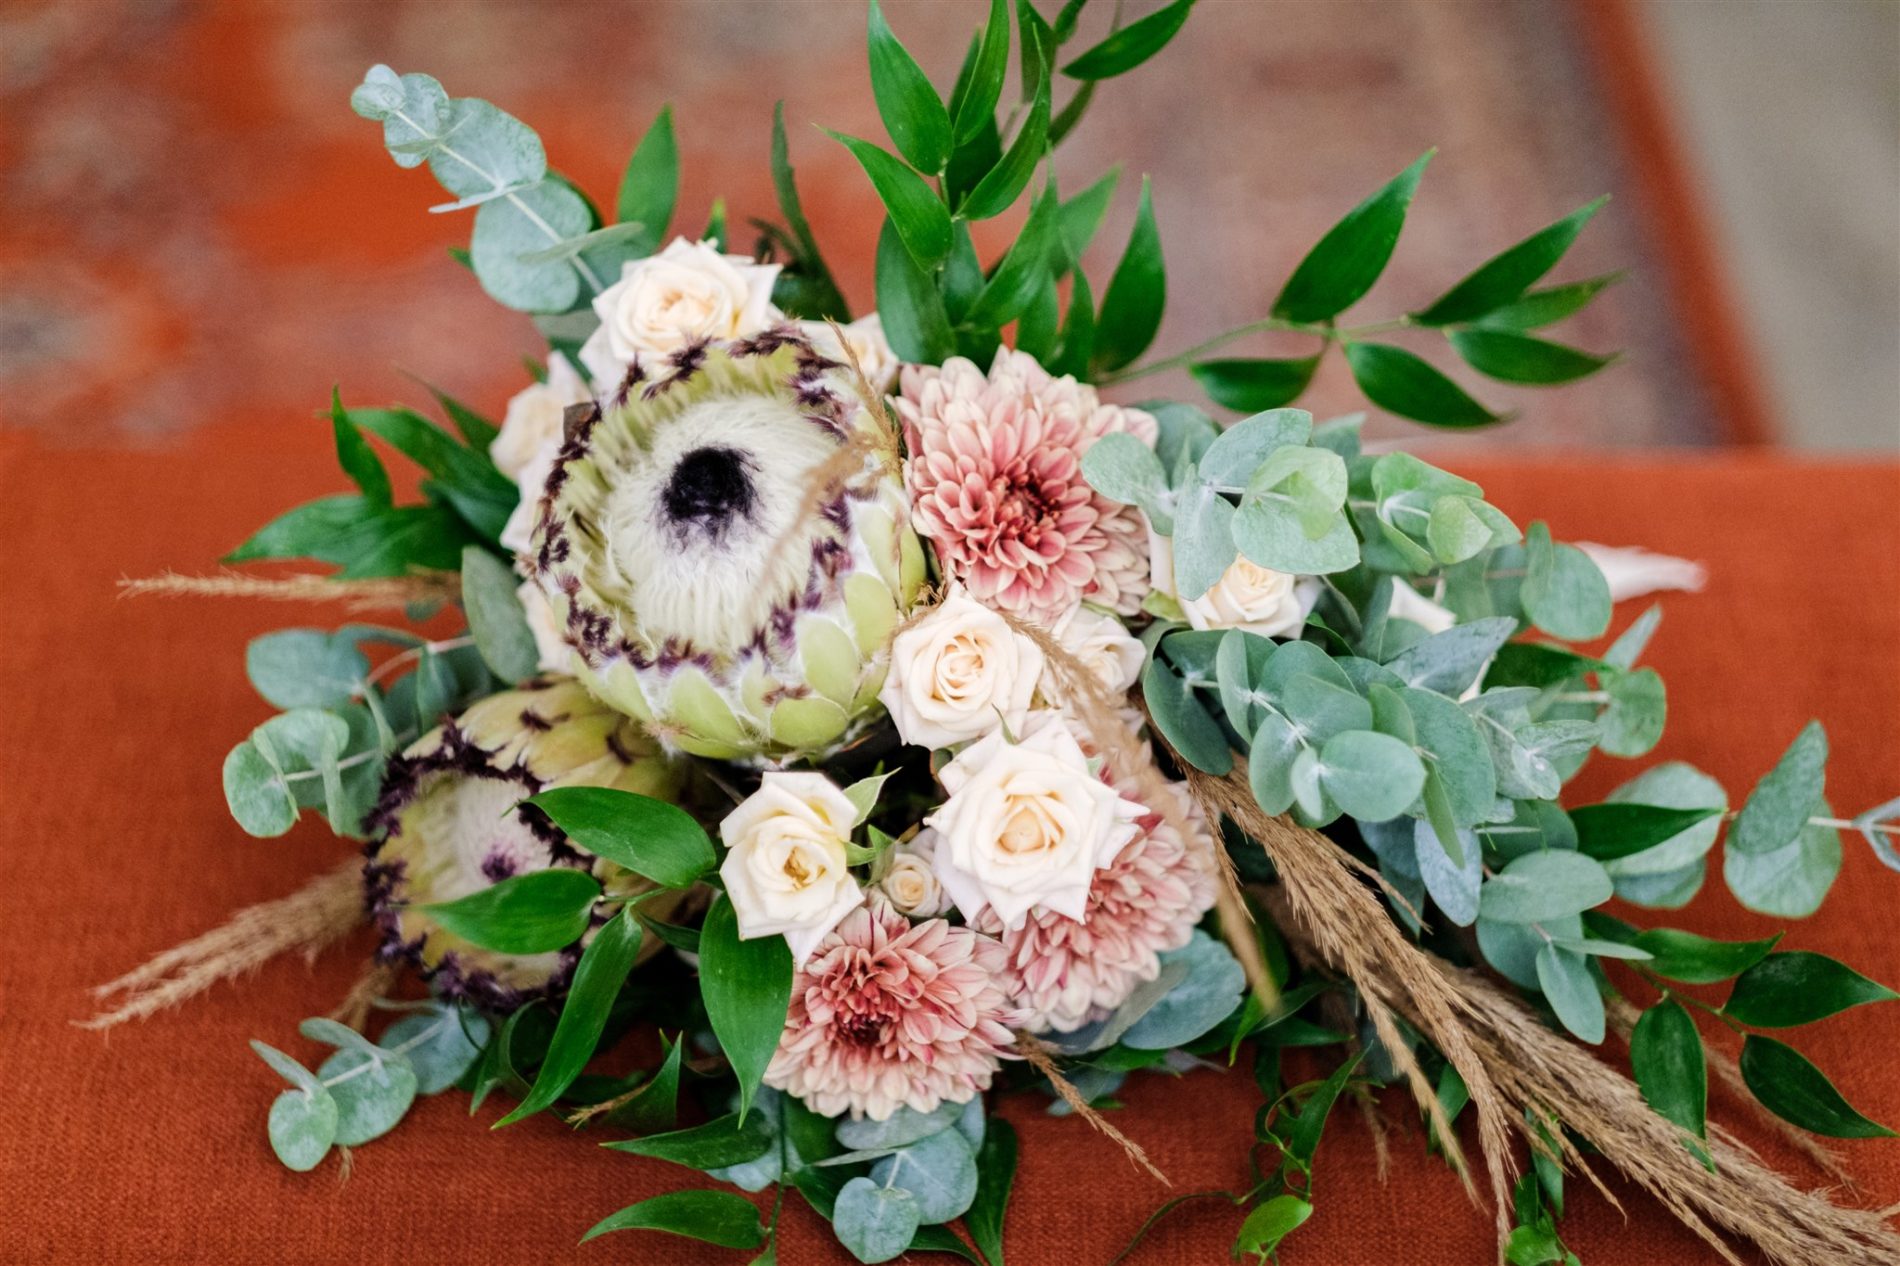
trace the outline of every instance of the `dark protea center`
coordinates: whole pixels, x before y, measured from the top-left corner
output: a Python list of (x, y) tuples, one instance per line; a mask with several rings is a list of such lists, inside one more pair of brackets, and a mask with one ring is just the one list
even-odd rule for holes
[(601, 700), (639, 719), (662, 741), (699, 755), (728, 759), (817, 753), (845, 740), (857, 720), (874, 708), (896, 622), (922, 585), (924, 560), (904, 500), (894, 429), (864, 404), (842, 367), (817, 353), (797, 331), (785, 326), (743, 341), (693, 345), (655, 366), (637, 367), (596, 416), (574, 428), (547, 483), (531, 551), (534, 578), (551, 601), (584, 682)]
[(750, 516), (755, 501), (750, 458), (739, 450), (719, 445), (690, 450), (673, 468), (662, 497), (667, 518), (679, 529), (700, 531), (713, 536), (721, 535), (731, 520)]

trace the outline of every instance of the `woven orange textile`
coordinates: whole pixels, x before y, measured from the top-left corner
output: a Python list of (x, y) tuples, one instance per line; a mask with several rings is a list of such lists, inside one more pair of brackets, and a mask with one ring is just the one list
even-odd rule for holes
[[(217, 782), (223, 753), (269, 712), (243, 681), (244, 641), (276, 625), (342, 621), (337, 610), (207, 600), (115, 597), (117, 578), (205, 566), (278, 509), (336, 486), (324, 426), (245, 423), (202, 429), (176, 446), (149, 452), (61, 448), (15, 434), (0, 443), (0, 765), (0, 1261), (82, 1263), (552, 1262), (740, 1262), (741, 1255), (642, 1232), (575, 1247), (578, 1232), (617, 1207), (695, 1180), (688, 1170), (602, 1151), (546, 1117), (489, 1136), (497, 1105), (471, 1120), (458, 1093), (423, 1101), (392, 1135), (356, 1150), (353, 1177), (339, 1186), (334, 1160), (307, 1176), (284, 1172), (266, 1146), (264, 1115), (279, 1083), (245, 1046), (255, 1036), (312, 1059), (295, 1024), (338, 1003), (362, 967), (366, 936), (309, 967), (285, 960), (154, 1020), (101, 1035), (71, 1025), (91, 1010), (86, 989), (254, 902), (287, 893), (349, 852), (311, 820), (280, 841), (248, 840), (226, 814)], [(1561, 537), (1643, 545), (1706, 561), (1709, 591), (1663, 598), (1668, 614), (1649, 654), (1670, 684), (1671, 719), (1657, 759), (1689, 759), (1743, 794), (1810, 716), (1823, 720), (1834, 743), (1828, 793), (1845, 814), (1900, 792), (1900, 555), (1894, 525), (1900, 466), (1825, 464), (1774, 457), (1600, 457), (1448, 461), (1521, 521), (1542, 514)], [(1198, 1071), (1180, 1081), (1138, 1076), (1115, 1119), (1175, 1182), (1168, 1192), (1079, 1120), (1047, 1118), (1026, 1098), (1004, 1106), (1025, 1141), (1006, 1237), (1011, 1263), (1104, 1263), (1167, 1195), (1242, 1185), (1256, 1091), (1244, 1072)], [(1289, 1266), (1469, 1266), (1494, 1260), (1491, 1224), (1425, 1146), (1409, 1102), (1387, 1093), (1393, 1173), (1381, 1186), (1359, 1114), (1340, 1111), (1320, 1151), (1316, 1215), (1287, 1245)], [(1850, 835), (1840, 882), (1822, 915), (1793, 927), (1785, 946), (1829, 952), (1890, 983), (1900, 983), (1900, 879)], [(1872, 1117), (1900, 1125), (1900, 1008), (1889, 1004), (1837, 1016), (1793, 1038)], [(1591, 1266), (1713, 1261), (1708, 1250), (1621, 1183), (1628, 1220), (1575, 1179), (1563, 1235)], [(1138, 1264), (1224, 1262), (1238, 1216), (1211, 1201), (1174, 1217), (1131, 1259)], [(1843, 1143), (1867, 1205), (1900, 1202), (1900, 1142)], [(1717, 879), (1675, 923), (1709, 934), (1762, 935), (1772, 923), (1736, 908)], [(779, 1257), (786, 1264), (846, 1261), (822, 1224), (791, 1199)], [(1711, 1107), (1805, 1185), (1823, 1178), (1718, 1088)], [(1572, 795), (1593, 799), (1638, 767), (1597, 757)]]

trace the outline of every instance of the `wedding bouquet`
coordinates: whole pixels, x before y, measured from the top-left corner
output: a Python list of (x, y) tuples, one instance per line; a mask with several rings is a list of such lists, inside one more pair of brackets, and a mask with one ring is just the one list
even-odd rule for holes
[[(1561, 383), (1609, 362), (1535, 333), (1582, 309), (1613, 277), (1540, 285), (1600, 205), (1593, 202), (1503, 251), (1414, 313), (1344, 325), (1392, 254), (1429, 153), (1345, 215), (1298, 264), (1265, 317), (1181, 355), (1147, 359), (1168, 290), (1155, 199), (1144, 180), (1132, 234), (1104, 282), (1083, 267), (1119, 179), (1059, 192), (1051, 156), (1101, 85), (1158, 53), (1190, 15), (1180, 0), (1072, 51), (1081, 0), (1050, 21), (1027, 0), (994, 0), (946, 101), (871, 3), (870, 76), (890, 145), (840, 134), (888, 213), (875, 246), (877, 311), (854, 320), (802, 211), (781, 110), (769, 148), (780, 213), (746, 254), (721, 209), (700, 234), (674, 233), (679, 159), (668, 109), (637, 146), (609, 214), (555, 170), (524, 123), (425, 75), (374, 67), (350, 100), (403, 168), (424, 167), (474, 223), (461, 263), (494, 301), (530, 314), (550, 349), (498, 424), (440, 392), (443, 426), (408, 408), (330, 407), (337, 459), (355, 490), (299, 506), (257, 531), (229, 561), (314, 560), (335, 572), (220, 576), (199, 587), (403, 610), (409, 625), (283, 630), (252, 642), (245, 668), (277, 714), (232, 750), (222, 775), (231, 813), (252, 836), (276, 836), (313, 811), (364, 858), (116, 982), (134, 994), (107, 1022), (160, 1007), (268, 954), (326, 943), (367, 912), (381, 932), (376, 966), (337, 1017), (306, 1020), (302, 1035), (335, 1051), (313, 1066), (258, 1041), (257, 1054), (288, 1083), (267, 1114), (276, 1156), (299, 1172), (393, 1129), (418, 1093), (515, 1099), (500, 1125), (547, 1111), (771, 1201), (694, 1187), (611, 1212), (588, 1233), (658, 1229), (772, 1257), (787, 1188), (820, 1212), (859, 1261), (937, 1250), (1000, 1266), (1017, 1139), (985, 1095), (1041, 1092), (1148, 1160), (1112, 1123), (1112, 1095), (1169, 1095), (1163, 1072), (1244, 1065), (1260, 1088), (1249, 1184), (1236, 1193), (1236, 1254), (1275, 1255), (1313, 1210), (1312, 1159), (1334, 1103), (1394, 1083), (1416, 1096), (1433, 1148), (1475, 1185), (1486, 1174), (1511, 1263), (1573, 1262), (1557, 1230), (1565, 1176), (1598, 1157), (1653, 1191), (1712, 1244), (1737, 1234), (1784, 1262), (1871, 1260), (1896, 1246), (1880, 1219), (1789, 1188), (1707, 1119), (1703, 1018), (1748, 1032), (1734, 1077), (1776, 1118), (1824, 1136), (1884, 1135), (1775, 1031), (1897, 995), (1828, 957), (1626, 923), (1604, 904), (1671, 910), (1695, 898), (1723, 832), (1722, 879), (1746, 907), (1793, 918), (1816, 911), (1841, 865), (1840, 828), (1857, 826), (1891, 866), (1894, 804), (1843, 822), (1824, 798), (1825, 735), (1811, 724), (1743, 802), (1685, 763), (1645, 769), (1600, 804), (1560, 804), (1565, 782), (1591, 757), (1642, 758), (1664, 728), (1664, 681), (1640, 662), (1656, 608), (1609, 632), (1623, 552), (1587, 551), (1501, 513), (1475, 484), (1402, 451), (1368, 452), (1356, 416), (1320, 422), (1291, 405), (1335, 351), (1372, 405), (1439, 428), (1503, 420), (1392, 333), (1437, 334), (1476, 373), (1509, 383)], [(1110, 402), (1101, 391), (1180, 365), (1235, 422), (1183, 401)], [(1225, 343), (1268, 329), (1311, 341), (1297, 358), (1216, 356)], [(969, 228), (1027, 206), (1011, 245), (986, 261)], [(1613, 1030), (1629, 1042), (1635, 1084), (1588, 1053)], [(589, 1072), (590, 1060), (622, 1042), (645, 1056), (634, 1074)], [(420, 500), (399, 499), (384, 449), (421, 468)], [(1281, 1055), (1315, 1048), (1328, 1074), (1292, 1081)], [(398, 1001), (397, 969), (427, 983), (426, 998)], [(1460, 1118), (1473, 1117), (1481, 1165), (1467, 1158)], [(1682, 988), (1733, 982), (1720, 1002)]]

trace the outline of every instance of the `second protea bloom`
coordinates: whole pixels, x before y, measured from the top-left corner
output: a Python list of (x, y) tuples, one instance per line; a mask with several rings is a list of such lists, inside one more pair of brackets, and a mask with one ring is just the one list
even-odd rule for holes
[(891, 436), (870, 416), (837, 363), (818, 354), (795, 330), (783, 326), (748, 340), (690, 345), (650, 367), (638, 361), (598, 410), (572, 426), (539, 507), (529, 559), (533, 577), (550, 599), (583, 681), (602, 700), (642, 721), (662, 741), (695, 754), (724, 759), (818, 753), (838, 745), (877, 699), (896, 623), (924, 582), (922, 546), (911, 531)]
[(512, 876), (557, 867), (591, 871), (611, 894), (642, 893), (652, 886), (641, 877), (580, 850), (540, 812), (519, 803), (549, 786), (569, 785), (606, 787), (671, 800), (682, 790), (683, 772), (632, 720), (601, 704), (572, 680), (554, 680), (492, 695), (392, 760), (369, 825), (378, 833), (364, 870), (368, 902), (384, 936), (379, 958), (414, 963), (438, 994), (502, 1012), (567, 986), (582, 946), (535, 955), (508, 955), (474, 945), (442, 927), (421, 906), (464, 898)]
[(1158, 426), (1150, 414), (1101, 402), (1094, 389), (1070, 377), (1054, 378), (1030, 355), (1001, 348), (987, 374), (965, 358), (952, 358), (941, 367), (909, 366), (903, 370), (898, 404), (909, 454), (905, 469), (917, 529), (931, 540), (946, 571), (964, 583), (979, 601), (1048, 624), (1083, 598), (1127, 615), (1137, 611), (1148, 586), (1144, 528), (1138, 511), (1097, 494), (1081, 476), (1082, 455), (1105, 434), (1127, 432), (1153, 446)]
[(818, 945), (813, 957), (796, 973), (785, 1032), (764, 1076), (765, 1083), (788, 1092), (822, 1115), (885, 1120), (901, 1106), (928, 1113), (944, 1103), (965, 1103), (988, 1088), (1000, 1058), (1013, 1044), (1000, 980), (1006, 958), (999, 942), (938, 918), (913, 924), (881, 901), (856, 909)]

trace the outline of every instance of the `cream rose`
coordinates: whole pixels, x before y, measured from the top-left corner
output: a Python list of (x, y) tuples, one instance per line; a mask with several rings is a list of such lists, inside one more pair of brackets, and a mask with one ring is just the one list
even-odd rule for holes
[(848, 869), (846, 843), (856, 818), (856, 808), (840, 789), (819, 773), (766, 772), (760, 788), (734, 809), (720, 824), (720, 834), (729, 851), (720, 871), (737, 918), (741, 940), (783, 934), (796, 962), (802, 965), (822, 938), (864, 901), (863, 893)]
[(901, 364), (883, 332), (880, 315), (872, 313), (848, 324), (838, 326), (837, 331), (843, 335), (842, 343), (830, 322), (802, 321), (797, 323), (816, 349), (823, 354), (848, 365), (853, 357), (874, 390), (880, 393), (890, 392)]
[(1042, 652), (998, 614), (956, 586), (941, 603), (897, 635), (892, 646), (891, 668), (878, 695), (906, 742), (939, 749), (981, 737), (1003, 726), (1020, 730), (1044, 666)]
[(910, 918), (926, 918), (941, 915), (950, 907), (950, 901), (934, 871), (937, 836), (934, 830), (925, 827), (908, 845), (896, 846), (877, 888), (894, 909)]
[(523, 470), (546, 450), (557, 449), (563, 438), (565, 411), (569, 406), (588, 402), (592, 398), (590, 389), (564, 354), (554, 353), (548, 356), (546, 381), (533, 383), (510, 399), (499, 433), (488, 449), (493, 464), (510, 479), (520, 484)]
[(780, 316), (769, 300), (781, 266), (758, 264), (744, 256), (722, 254), (711, 241), (691, 242), (678, 237), (659, 254), (624, 264), (621, 279), (594, 298), (593, 306), (602, 323), (581, 348), (580, 357), (603, 391), (612, 391), (636, 356), (664, 356), (696, 338), (728, 339), (760, 331)]
[(1183, 598), (1175, 588), (1172, 540), (1149, 529), (1151, 588), (1176, 599), (1190, 625), (1198, 630), (1236, 628), (1267, 637), (1296, 637), (1317, 599), (1322, 585), (1316, 578), (1299, 576), (1263, 568), (1240, 555), (1206, 593), (1194, 599)]
[(990, 908), (1006, 928), (1018, 927), (1032, 910), (1047, 909), (1080, 921), (1095, 871), (1110, 864), (1137, 832), (1134, 822), (1145, 810), (1120, 796), (1095, 774), (1062, 715), (1048, 710), (1032, 714), (1020, 741), (1011, 743), (1000, 730), (969, 746), (940, 772), (949, 798), (926, 822), (936, 829), (935, 872), (945, 890), (967, 920)]
[[(1057, 641), (1091, 673), (1112, 701), (1123, 697), (1138, 678), (1146, 658), (1146, 649), (1116, 617), (1093, 608), (1079, 605), (1058, 620), (1052, 632)], [(1044, 690), (1045, 697), (1061, 698), (1061, 690), (1051, 681)]]

